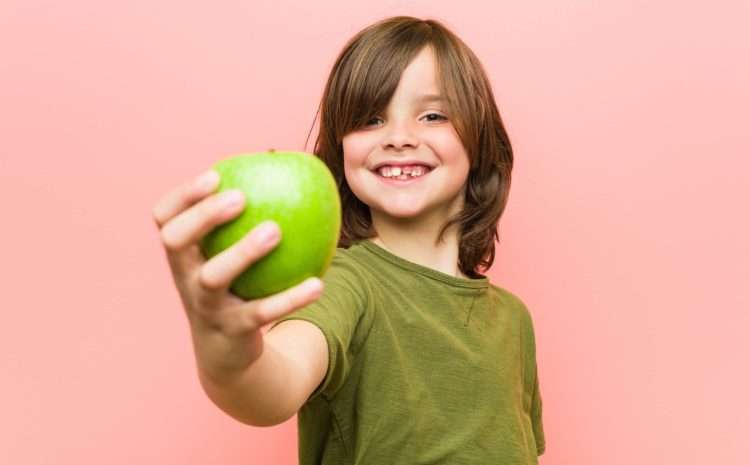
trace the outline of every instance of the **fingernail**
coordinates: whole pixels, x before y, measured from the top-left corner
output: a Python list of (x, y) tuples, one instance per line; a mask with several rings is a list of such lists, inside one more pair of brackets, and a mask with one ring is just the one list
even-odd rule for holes
[(311, 292), (316, 291), (316, 292), (322, 289), (322, 282), (317, 278), (309, 278), (305, 283), (304, 285), (307, 290)]
[(273, 242), (278, 236), (278, 228), (272, 222), (267, 222), (258, 227), (257, 236), (259, 242), (265, 244)]
[(195, 184), (198, 188), (202, 190), (206, 190), (214, 186), (217, 181), (218, 181), (219, 177), (218, 172), (211, 170), (206, 172), (201, 175), (196, 179)]
[(232, 208), (237, 206), (241, 203), (243, 199), (243, 195), (241, 191), (234, 189), (225, 192), (221, 194), (220, 200), (223, 207), (228, 208)]

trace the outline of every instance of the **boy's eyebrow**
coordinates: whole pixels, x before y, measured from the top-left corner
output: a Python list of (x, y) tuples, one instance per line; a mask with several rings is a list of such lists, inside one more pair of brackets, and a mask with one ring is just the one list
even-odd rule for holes
[(444, 101), (444, 99), (441, 95), (435, 94), (423, 94), (418, 97), (417, 96), (417, 101), (425, 102), (438, 101)]

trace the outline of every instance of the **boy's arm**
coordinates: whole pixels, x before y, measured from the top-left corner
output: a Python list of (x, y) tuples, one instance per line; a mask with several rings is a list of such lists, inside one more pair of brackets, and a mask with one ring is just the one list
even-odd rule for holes
[(201, 384), (209, 398), (221, 409), (240, 422), (255, 426), (273, 426), (284, 422), (295, 415), (326, 376), (328, 362), (328, 347), (323, 333), (315, 324), (302, 320), (288, 320), (279, 324), (264, 335), (258, 330), (258, 337), (263, 337), (263, 346), (261, 354), (246, 370), (233, 379), (219, 382), (206, 376), (199, 370)]

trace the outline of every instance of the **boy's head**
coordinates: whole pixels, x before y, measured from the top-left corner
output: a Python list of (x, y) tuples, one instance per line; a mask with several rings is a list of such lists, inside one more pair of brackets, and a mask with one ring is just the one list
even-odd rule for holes
[[(314, 151), (331, 169), (339, 186), (343, 212), (340, 246), (347, 247), (358, 240), (375, 237), (373, 214), (404, 218), (445, 213), (446, 220), (437, 238), (437, 244), (451, 225), (458, 228), (459, 266), (468, 277), (479, 277), (477, 266), (488, 268), (494, 260), (494, 242), (497, 237), (497, 224), (507, 202), (513, 158), (511, 146), (500, 117), (489, 82), (479, 61), (463, 41), (437, 21), (398, 16), (375, 23), (356, 34), (346, 45), (334, 64), (321, 101), (320, 128)], [(413, 180), (409, 186), (391, 187), (374, 168), (381, 162), (415, 160), (434, 168), (422, 179)], [(441, 95), (442, 101), (417, 100), (428, 94)]]
[(342, 142), (345, 179), (354, 196), (368, 206), (376, 231), (379, 226), (396, 220), (407, 228), (408, 224), (433, 225), (442, 224), (446, 219), (459, 213), (463, 207), (465, 182), (469, 171), (469, 160), (461, 140), (452, 125), (445, 103), (429, 96), (441, 97), (432, 47), (426, 45), (402, 72), (398, 85), (385, 110), (362, 127), (353, 130), (344, 136)]

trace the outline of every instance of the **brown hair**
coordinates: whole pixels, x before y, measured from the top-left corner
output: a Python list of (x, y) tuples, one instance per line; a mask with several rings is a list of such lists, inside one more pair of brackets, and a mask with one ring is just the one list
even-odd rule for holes
[(436, 245), (450, 226), (459, 223), (459, 269), (470, 278), (484, 277), (476, 270), (480, 266), (487, 270), (494, 262), (498, 222), (505, 208), (509, 193), (513, 160), (512, 148), (495, 103), (493, 92), (480, 61), (461, 39), (436, 20), (423, 20), (407, 16), (396, 16), (382, 20), (363, 29), (348, 41), (333, 64), (319, 107), (320, 127), (314, 150), (315, 155), (325, 162), (336, 179), (342, 203), (342, 227), (338, 247), (347, 248), (355, 242), (375, 236), (369, 207), (353, 194), (344, 176), (342, 139), (345, 135), (362, 126), (386, 107), (398, 85), (402, 72), (425, 46), (431, 46), (435, 52), (439, 85), (452, 123), (464, 146), (469, 158), (470, 168), (466, 183), (464, 208), (459, 214), (448, 220), (441, 230)]

